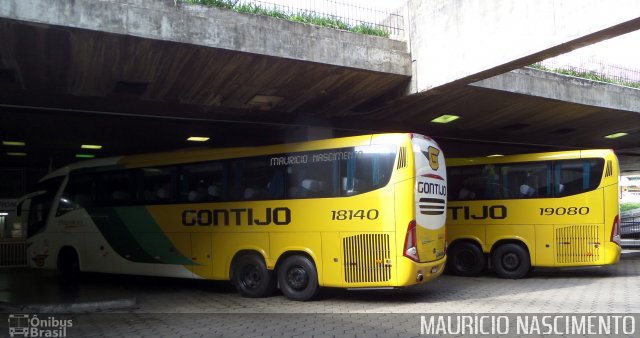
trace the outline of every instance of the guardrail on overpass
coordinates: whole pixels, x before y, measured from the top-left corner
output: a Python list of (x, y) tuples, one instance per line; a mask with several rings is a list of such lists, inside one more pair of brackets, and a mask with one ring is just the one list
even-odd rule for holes
[[(218, 7), (253, 14), (271, 16), (282, 19), (281, 15), (288, 16), (299, 16), (309, 18), (327, 20), (327, 26), (338, 29), (346, 29), (341, 25), (346, 25), (350, 27), (372, 27), (386, 32), (391, 36), (404, 36), (404, 20), (397, 10), (393, 11), (376, 8), (367, 7), (353, 3), (348, 0), (339, 1), (333, 0), (309, 0), (292, 2), (279, 0), (221, 0)], [(181, 0), (186, 3), (199, 3), (199, 0)], [(313, 21), (308, 22), (300, 21), (313, 24)]]

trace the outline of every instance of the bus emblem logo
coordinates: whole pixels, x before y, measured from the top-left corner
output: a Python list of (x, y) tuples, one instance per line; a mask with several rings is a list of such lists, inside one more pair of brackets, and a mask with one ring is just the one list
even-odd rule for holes
[(428, 146), (428, 154), (425, 154), (428, 160), (430, 167), (434, 170), (438, 170), (439, 168), (439, 164), (438, 155), (440, 154), (440, 150), (432, 146)]

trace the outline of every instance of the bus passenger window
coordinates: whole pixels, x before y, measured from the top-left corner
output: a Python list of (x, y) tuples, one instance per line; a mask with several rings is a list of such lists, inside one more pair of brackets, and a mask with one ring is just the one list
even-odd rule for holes
[(596, 189), (600, 183), (604, 167), (604, 160), (600, 158), (596, 159), (568, 160), (555, 162), (554, 177), (556, 182), (555, 193), (556, 196), (567, 196), (581, 193)]
[(285, 177), (284, 171), (280, 169), (276, 169), (272, 174), (270, 179), (267, 185), (267, 194), (269, 199), (280, 199), (284, 198), (284, 187)]
[(508, 185), (508, 189), (511, 193), (512, 198), (545, 198), (551, 196), (551, 183), (549, 174), (551, 166), (550, 162), (534, 162), (530, 163), (516, 163), (506, 166), (505, 164), (506, 177), (505, 181)]
[(99, 192), (97, 200), (102, 205), (109, 206), (130, 205), (136, 202), (137, 189), (134, 170), (121, 170), (117, 171), (105, 172), (102, 177), (96, 190)]
[(199, 163), (186, 165), (181, 168), (179, 179), (179, 201), (184, 202), (213, 202), (225, 200), (225, 191), (226, 163), (222, 162), (210, 162), (208, 163)]
[(472, 200), (476, 198), (476, 193), (470, 190), (465, 187), (461, 188), (458, 194), (458, 199), (461, 200)]
[(482, 179), (484, 182), (485, 187), (484, 188), (484, 199), (498, 199), (500, 194), (499, 189), (499, 175), (495, 172), (497, 171), (495, 165), (485, 165), (482, 171)]
[(146, 168), (142, 169), (142, 175), (143, 195), (142, 197), (145, 203), (149, 204), (169, 202), (173, 199), (176, 173), (176, 167), (166, 167), (164, 168)]
[(322, 197), (326, 195), (325, 188), (325, 184), (323, 181), (311, 179), (304, 179), (301, 183), (301, 189), (299, 193), (299, 197)]
[(535, 191), (536, 190), (532, 187), (526, 184), (522, 184), (520, 187), (520, 197), (531, 197), (534, 195)]

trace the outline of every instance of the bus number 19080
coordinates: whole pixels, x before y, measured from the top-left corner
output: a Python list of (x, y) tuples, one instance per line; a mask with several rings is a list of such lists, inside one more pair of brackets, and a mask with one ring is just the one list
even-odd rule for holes
[(555, 215), (585, 215), (589, 214), (589, 207), (558, 207), (556, 208), (539, 208), (540, 212), (540, 215), (548, 216)]

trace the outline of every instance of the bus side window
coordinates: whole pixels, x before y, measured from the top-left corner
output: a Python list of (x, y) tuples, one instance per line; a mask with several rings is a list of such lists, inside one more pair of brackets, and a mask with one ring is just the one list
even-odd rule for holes
[(581, 160), (568, 160), (555, 162), (554, 175), (555, 185), (554, 190), (555, 196), (568, 196), (592, 190), (599, 186), (604, 166), (604, 159), (583, 159)]
[(301, 189), (299, 193), (301, 197), (322, 197), (324, 194), (325, 196), (326, 186), (325, 182), (319, 180), (311, 179), (303, 179), (300, 185)]
[(175, 190), (175, 186), (176, 168), (172, 167), (167, 167), (163, 168), (145, 168), (141, 170), (142, 180), (142, 197), (145, 204), (164, 203), (172, 201)]
[(303, 166), (292, 166), (287, 168), (285, 180), (286, 192), (286, 198), (293, 199), (300, 197), (301, 191), (301, 177), (304, 177), (304, 171)]
[(268, 198), (268, 194), (267, 194), (269, 182), (272, 177), (268, 165), (267, 157), (257, 157), (255, 158), (251, 158), (238, 160), (238, 168), (243, 168), (233, 172), (234, 174), (239, 176), (235, 183), (242, 192), (241, 199), (244, 200), (262, 200)]
[(102, 205), (107, 206), (111, 206), (130, 205), (136, 202), (137, 189), (134, 170), (120, 170), (101, 173), (101, 178), (98, 182), (98, 186), (96, 190), (98, 191), (97, 202)]
[(458, 199), (461, 200), (472, 200), (476, 198), (476, 193), (469, 189), (468, 184), (467, 185), (463, 185), (463, 187), (459, 190), (458, 195)]
[(280, 169), (275, 169), (272, 174), (270, 179), (267, 185), (267, 194), (269, 199), (280, 199), (284, 198), (285, 186), (284, 188), (285, 176), (284, 170)]
[(484, 165), (482, 172), (482, 179), (484, 182), (484, 199), (495, 199), (499, 198), (501, 194), (499, 185), (500, 179), (499, 175), (497, 174), (498, 170), (496, 170), (496, 165)]
[(450, 175), (449, 182), (455, 194), (450, 196), (451, 200), (468, 200), (481, 199), (485, 198), (484, 193), (486, 187), (485, 180), (482, 176), (482, 167), (478, 166), (471, 166), (467, 167), (463, 167), (453, 168), (449, 171)]
[(362, 190), (361, 183), (358, 174), (361, 169), (359, 164), (356, 160), (356, 154), (354, 150), (353, 157), (345, 160), (343, 162), (341, 165), (341, 188), (343, 196), (350, 196), (359, 194)]
[(300, 182), (300, 187), (301, 197), (312, 198), (330, 197), (332, 194), (332, 189), (333, 185), (332, 182), (334, 178), (333, 161), (321, 162), (308, 165), (305, 171), (305, 175)]
[(184, 165), (180, 170), (179, 181), (179, 194), (178, 201), (183, 202), (195, 203), (198, 202), (215, 202), (225, 200), (226, 174), (227, 163), (221, 161), (209, 162)]
[(334, 170), (334, 161), (322, 161), (314, 163), (298, 164), (287, 168), (286, 177), (284, 180), (285, 190), (287, 194), (287, 198), (295, 199), (300, 198), (316, 198), (329, 197), (333, 196), (333, 181), (336, 170)]
[(550, 175), (548, 174), (550, 166), (550, 162), (533, 162), (531, 163), (516, 163), (508, 166), (507, 178), (506, 180), (509, 186), (508, 190), (511, 191), (511, 198), (544, 198), (550, 196)]

